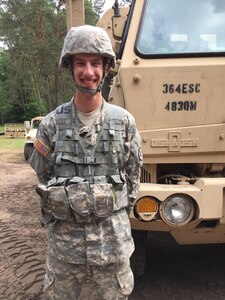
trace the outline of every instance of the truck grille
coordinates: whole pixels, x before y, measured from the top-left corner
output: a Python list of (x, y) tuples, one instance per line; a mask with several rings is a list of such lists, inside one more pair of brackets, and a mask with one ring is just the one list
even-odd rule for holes
[(141, 175), (140, 182), (143, 183), (150, 183), (151, 181), (151, 175), (147, 170), (142, 167), (141, 171)]

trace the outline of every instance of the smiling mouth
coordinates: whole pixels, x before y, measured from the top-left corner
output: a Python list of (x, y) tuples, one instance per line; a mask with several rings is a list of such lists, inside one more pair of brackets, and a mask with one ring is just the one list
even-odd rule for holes
[(97, 80), (81, 80), (82, 84), (86, 86), (91, 86), (95, 84), (96, 84)]

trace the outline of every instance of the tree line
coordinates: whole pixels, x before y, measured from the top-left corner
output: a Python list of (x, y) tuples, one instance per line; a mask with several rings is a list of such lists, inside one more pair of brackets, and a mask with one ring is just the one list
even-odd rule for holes
[[(66, 0), (0, 0), (0, 40), (3, 46), (0, 51), (0, 124), (11, 122), (22, 122), (38, 115), (45, 115), (52, 110), (58, 105), (69, 100), (73, 94), (74, 90), (71, 74), (58, 68), (60, 53), (63, 45), (63, 41), (67, 31), (66, 24)], [(85, 0), (85, 24), (95, 25), (102, 11), (105, 0)]]

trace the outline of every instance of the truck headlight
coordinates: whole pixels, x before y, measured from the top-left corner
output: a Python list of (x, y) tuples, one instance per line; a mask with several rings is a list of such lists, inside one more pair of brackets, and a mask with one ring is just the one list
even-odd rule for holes
[(193, 199), (189, 196), (184, 194), (176, 194), (169, 196), (165, 201), (161, 203), (160, 208), (160, 214), (165, 223), (175, 226), (182, 226), (188, 223), (193, 217), (195, 209), (194, 203)]

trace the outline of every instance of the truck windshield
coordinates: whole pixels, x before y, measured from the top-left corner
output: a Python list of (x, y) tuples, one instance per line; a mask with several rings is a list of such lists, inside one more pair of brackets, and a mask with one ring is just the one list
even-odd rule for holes
[(146, 0), (138, 32), (135, 49), (139, 56), (144, 57), (148, 57), (153, 55), (162, 56), (177, 56), (181, 55), (186, 56), (197, 55), (195, 56), (208, 55), (221, 55), (222, 52), (225, 52), (225, 0), (151, 0)]
[(40, 125), (41, 120), (33, 120), (33, 124), (32, 128), (34, 129), (38, 129), (39, 123)]

